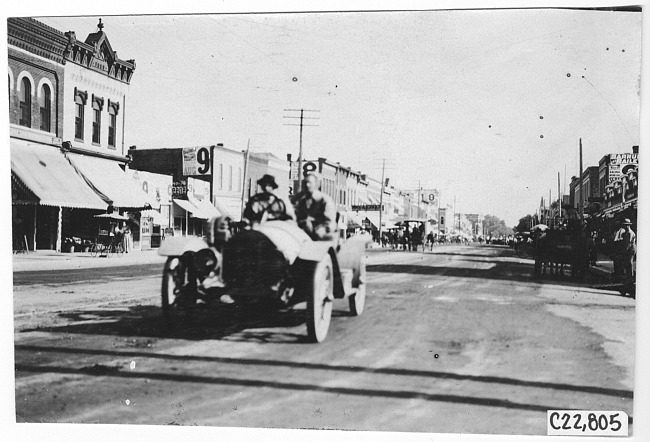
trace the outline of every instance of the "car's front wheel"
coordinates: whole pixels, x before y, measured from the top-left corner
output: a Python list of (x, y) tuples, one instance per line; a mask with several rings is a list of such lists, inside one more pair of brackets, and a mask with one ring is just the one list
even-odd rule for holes
[(308, 281), (306, 294), (307, 298), (306, 320), (308, 337), (310, 341), (318, 343), (323, 342), (327, 335), (331, 319), (333, 299), (333, 267), (330, 255), (326, 255), (315, 267), (310, 281)]
[(195, 304), (197, 299), (196, 292), (196, 277), (191, 267), (187, 265), (181, 257), (169, 257), (164, 265), (161, 292), (162, 309), (165, 319), (171, 319), (172, 313), (188, 307)]

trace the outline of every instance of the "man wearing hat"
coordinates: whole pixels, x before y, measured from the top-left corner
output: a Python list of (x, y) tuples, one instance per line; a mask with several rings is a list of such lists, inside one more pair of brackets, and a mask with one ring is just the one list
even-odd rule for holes
[(280, 197), (275, 194), (275, 191), (278, 187), (274, 177), (268, 174), (266, 174), (256, 182), (262, 191), (254, 195), (248, 202), (244, 211), (244, 218), (248, 220), (251, 224), (260, 222), (263, 220), (295, 220), (295, 215), (292, 205), (288, 204)]
[(615, 233), (614, 240), (614, 251), (613, 255), (614, 265), (614, 277), (621, 277), (625, 278), (635, 276), (634, 262), (636, 253), (636, 235), (631, 227), (632, 223), (627, 217), (623, 221), (619, 230)]

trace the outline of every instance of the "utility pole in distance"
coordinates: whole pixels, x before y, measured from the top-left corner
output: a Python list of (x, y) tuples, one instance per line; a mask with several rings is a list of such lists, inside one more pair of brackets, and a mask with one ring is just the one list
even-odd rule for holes
[(379, 243), (381, 247), (382, 241), (382, 230), (383, 200), (385, 185), (385, 158), (382, 161), (382, 169), (381, 188), (380, 192), (379, 223), (378, 229), (379, 235)]
[(304, 125), (303, 120), (307, 119), (312, 120), (318, 120), (318, 117), (305, 117), (304, 114), (306, 112), (320, 112), (320, 110), (292, 109), (284, 109), (285, 112), (300, 112), (299, 116), (295, 115), (286, 115), (282, 118), (289, 119), (300, 119), (300, 124), (289, 123), (282, 124), (288, 126), (300, 126), (300, 139), (298, 161), (299, 165), (298, 172), (298, 192), (301, 191), (303, 174), (302, 170), (303, 156), (302, 142), (303, 126), (309, 126), (316, 127), (319, 125), (305, 124)]

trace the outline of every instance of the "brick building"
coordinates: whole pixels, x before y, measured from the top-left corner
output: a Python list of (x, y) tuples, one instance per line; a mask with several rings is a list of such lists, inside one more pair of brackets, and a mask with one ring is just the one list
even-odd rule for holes
[[(96, 215), (107, 210), (130, 214), (135, 228), (138, 224), (139, 211), (153, 205), (137, 180), (127, 173), (127, 158), (124, 154), (124, 116), (129, 84), (135, 67), (134, 60), (123, 61), (117, 57), (108, 40), (100, 20), (97, 31), (88, 35), (84, 42), (77, 40), (74, 32), (63, 33), (31, 18), (9, 18), (8, 26), (10, 121), (12, 164), (12, 180), (15, 184), (14, 199), (19, 207), (15, 211), (14, 232), (28, 248), (47, 248), (60, 250), (66, 241), (94, 241), (98, 233)], [(29, 210), (23, 206), (33, 207), (33, 216), (27, 217)]]
[(12, 198), (12, 227), (13, 247), (15, 251), (42, 249), (62, 250), (64, 239), (67, 235), (76, 233), (66, 221), (70, 213), (81, 210), (97, 214), (105, 211), (108, 205), (81, 178), (60, 150), (64, 133), (65, 52), (69, 41), (63, 33), (30, 18), (9, 18), (7, 22), (8, 38), (8, 81)]

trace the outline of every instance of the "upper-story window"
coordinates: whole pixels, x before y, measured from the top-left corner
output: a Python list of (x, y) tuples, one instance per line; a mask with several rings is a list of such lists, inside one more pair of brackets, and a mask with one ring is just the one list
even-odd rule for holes
[(219, 188), (222, 189), (223, 189), (223, 164), (219, 164), (219, 177), (220, 183)]
[(93, 119), (92, 140), (93, 144), (100, 144), (101, 138), (100, 139), (101, 125), (101, 110), (96, 108), (93, 104)]
[(233, 169), (232, 165), (230, 166), (229, 167), (229, 183), (228, 190), (232, 191), (233, 189)]
[(31, 83), (27, 77), (24, 77), (21, 82), (20, 101), (20, 107), (21, 115), (20, 119), (19, 124), (26, 127), (31, 127), (31, 117), (32, 95), (32, 88)]
[(104, 100), (103, 98), (100, 98), (93, 95), (92, 100), (93, 117), (92, 130), (92, 144), (101, 144), (101, 116), (103, 108)]
[(108, 145), (109, 149), (115, 149), (116, 145), (116, 136), (117, 116), (119, 109), (119, 102), (114, 102), (109, 99), (108, 102), (109, 124), (108, 131)]
[(51, 91), (49, 85), (43, 83), (40, 98), (40, 114), (41, 120), (40, 129), (47, 132), (51, 132)]
[(75, 89), (75, 139), (80, 141), (84, 141), (84, 110), (87, 99), (87, 92), (82, 91)]
[(116, 115), (114, 110), (111, 106), (109, 109), (109, 117), (108, 140), (108, 146), (115, 149), (116, 143), (115, 137), (116, 133)]

